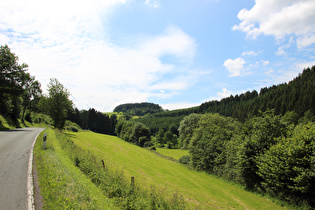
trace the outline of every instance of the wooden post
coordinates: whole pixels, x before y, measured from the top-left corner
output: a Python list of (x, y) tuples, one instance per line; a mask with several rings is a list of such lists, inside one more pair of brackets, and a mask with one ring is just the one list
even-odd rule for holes
[(132, 175), (131, 180), (131, 187), (135, 188), (134, 187), (134, 177)]
[(102, 161), (103, 168), (105, 169), (105, 165), (104, 160), (100, 160)]
[(43, 148), (45, 151), (46, 143), (47, 136), (45, 132), (43, 139)]

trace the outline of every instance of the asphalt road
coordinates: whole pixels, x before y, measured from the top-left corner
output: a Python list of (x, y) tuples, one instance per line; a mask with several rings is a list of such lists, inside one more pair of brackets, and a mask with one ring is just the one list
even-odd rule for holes
[(11, 210), (22, 209), (24, 210), (28, 208), (28, 192), (27, 187), (28, 171), (28, 167), (30, 155), (31, 150), (33, 142), (38, 133), (42, 131), (45, 128), (22, 128), (8, 131), (0, 131), (0, 210)]

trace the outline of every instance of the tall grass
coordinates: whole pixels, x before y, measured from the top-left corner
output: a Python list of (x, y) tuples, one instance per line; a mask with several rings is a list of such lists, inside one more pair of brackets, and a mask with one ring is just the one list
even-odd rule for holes
[(38, 175), (41, 194), (44, 199), (43, 209), (111, 209), (115, 208), (112, 201), (102, 193), (102, 191), (92, 183), (92, 181), (88, 178), (76, 167), (62, 148), (61, 143), (57, 137), (61, 138), (61, 135), (56, 135), (55, 131), (51, 129), (46, 129), (47, 137), (46, 150), (43, 149), (43, 142), (42, 140), (44, 132), (39, 136), (34, 148), (34, 157)]

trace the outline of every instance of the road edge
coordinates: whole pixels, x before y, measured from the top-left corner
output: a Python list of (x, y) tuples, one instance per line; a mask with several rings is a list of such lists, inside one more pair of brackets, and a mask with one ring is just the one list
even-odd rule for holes
[(28, 206), (27, 204), (28, 210), (35, 210), (34, 192), (33, 179), (33, 174), (32, 176), (33, 170), (33, 150), (36, 140), (40, 134), (44, 129), (38, 133), (33, 141), (30, 153), (28, 165), (27, 183), (27, 187), (28, 201)]

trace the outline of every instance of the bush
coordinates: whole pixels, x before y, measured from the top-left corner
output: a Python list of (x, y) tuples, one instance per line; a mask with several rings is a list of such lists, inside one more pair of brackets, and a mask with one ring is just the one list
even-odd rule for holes
[(190, 159), (191, 161), (190, 155), (186, 155), (182, 157), (179, 159), (180, 164), (181, 163), (184, 164), (188, 164), (189, 166), (190, 162)]
[(144, 143), (144, 147), (149, 147), (153, 146), (153, 143), (151, 141), (147, 141)]
[(77, 132), (81, 129), (79, 125), (71, 121), (67, 120), (65, 124), (65, 125), (64, 129), (68, 131)]
[(149, 149), (154, 150), (156, 150), (156, 148), (157, 147), (153, 146)]

